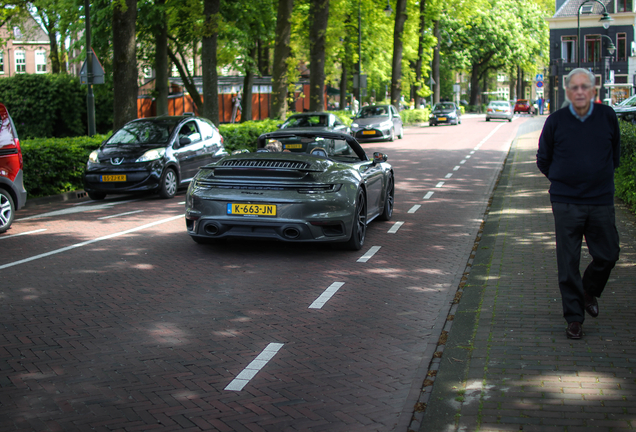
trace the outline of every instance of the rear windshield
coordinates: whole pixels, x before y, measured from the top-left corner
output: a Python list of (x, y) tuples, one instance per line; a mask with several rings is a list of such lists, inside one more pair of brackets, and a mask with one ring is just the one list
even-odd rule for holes
[(491, 101), (490, 106), (494, 107), (503, 108), (510, 107), (510, 105), (508, 103), (504, 102), (492, 102)]
[(277, 139), (270, 139), (258, 144), (263, 146), (256, 151), (261, 152), (265, 152), (284, 153), (288, 152), (297, 154), (301, 153), (319, 157), (324, 157), (344, 161), (359, 161), (360, 159), (349, 145), (346, 140), (335, 139), (319, 137), (304, 137), (294, 136), (292, 137), (281, 137)]
[(435, 105), (434, 110), (451, 110), (455, 108), (453, 103), (439, 103)]
[(138, 121), (127, 124), (116, 132), (107, 142), (105, 146), (110, 146), (120, 144), (167, 144), (174, 129), (177, 124), (176, 122)]

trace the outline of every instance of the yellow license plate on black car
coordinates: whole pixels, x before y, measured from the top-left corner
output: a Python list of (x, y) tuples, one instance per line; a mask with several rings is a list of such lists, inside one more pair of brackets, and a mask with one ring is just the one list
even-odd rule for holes
[(375, 131), (365, 131), (367, 130), (363, 131), (363, 135), (375, 135)]
[(233, 203), (227, 203), (227, 214), (230, 215), (258, 216), (264, 216), (275, 217), (277, 213), (276, 205), (268, 204), (255, 204)]
[(445, 121), (448, 119), (445, 117), (439, 117), (438, 120), (441, 121)]
[(127, 175), (102, 175), (101, 177), (101, 181), (104, 182), (123, 182), (127, 181), (126, 176)]

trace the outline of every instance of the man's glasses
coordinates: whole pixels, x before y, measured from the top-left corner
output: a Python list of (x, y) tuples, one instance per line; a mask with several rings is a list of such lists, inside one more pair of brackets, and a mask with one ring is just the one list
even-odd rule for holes
[(575, 85), (577, 86), (573, 86), (569, 87), (569, 89), (575, 92), (579, 90), (587, 91), (591, 89), (593, 87), (590, 85)]

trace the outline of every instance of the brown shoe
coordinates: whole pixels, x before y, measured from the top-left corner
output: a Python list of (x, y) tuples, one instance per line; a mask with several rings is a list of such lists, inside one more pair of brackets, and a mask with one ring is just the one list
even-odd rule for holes
[(584, 293), (584, 305), (585, 309), (589, 315), (593, 317), (597, 317), (599, 313), (599, 309), (598, 302), (596, 297), (587, 293)]
[(581, 339), (582, 335), (582, 324), (578, 322), (571, 322), (568, 326), (566, 332), (567, 337), (570, 339)]

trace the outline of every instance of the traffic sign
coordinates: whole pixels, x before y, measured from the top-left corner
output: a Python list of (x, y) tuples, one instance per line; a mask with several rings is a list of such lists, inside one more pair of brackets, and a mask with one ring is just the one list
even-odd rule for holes
[(537, 87), (539, 88), (543, 87), (543, 83), (542, 81), (538, 81), (536, 84)]
[(543, 74), (540, 74), (540, 73), (536, 75), (535, 80), (536, 81), (543, 81), (544, 79), (544, 78)]

